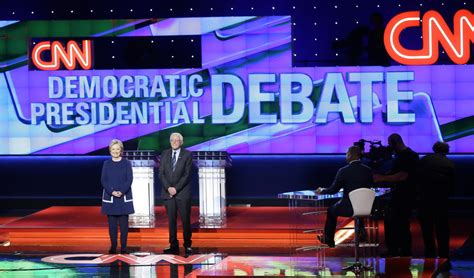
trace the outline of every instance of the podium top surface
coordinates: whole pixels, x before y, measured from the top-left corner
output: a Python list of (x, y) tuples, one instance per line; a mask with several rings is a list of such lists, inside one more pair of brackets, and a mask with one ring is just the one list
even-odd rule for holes
[[(342, 198), (343, 194), (342, 190), (335, 194), (316, 194), (315, 191), (311, 190), (301, 190), (303, 191), (298, 191), (279, 193), (278, 196), (279, 199), (283, 199), (306, 200), (312, 200), (316, 201), (328, 199)], [(386, 194), (390, 192), (390, 188), (370, 188), (376, 192), (376, 197), (378, 197)]]
[(123, 157), (131, 161), (133, 167), (153, 167), (156, 163), (156, 155), (155, 151), (149, 150), (135, 150), (133, 151), (124, 151), (123, 153)]
[(123, 151), (123, 156), (128, 159), (134, 159), (134, 157), (141, 158), (139, 157), (148, 158), (155, 158), (156, 156), (156, 152), (152, 150), (125, 150), (127, 151)]
[(230, 158), (229, 154), (225, 151), (193, 151), (192, 154), (195, 159), (205, 158), (216, 159), (230, 159)]
[(231, 158), (226, 151), (195, 151), (193, 152), (192, 153), (193, 159), (197, 166), (200, 167), (226, 167), (231, 166)]

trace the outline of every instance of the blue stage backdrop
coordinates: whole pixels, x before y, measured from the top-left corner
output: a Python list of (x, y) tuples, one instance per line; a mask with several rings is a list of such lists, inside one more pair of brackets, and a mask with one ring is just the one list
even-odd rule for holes
[(127, 150), (162, 150), (169, 147), (169, 134), (180, 131), (185, 137), (185, 147), (194, 151), (228, 151), (234, 158), (234, 166), (228, 169), (228, 196), (236, 198), (270, 198), (280, 192), (329, 185), (338, 167), (344, 165), (343, 152), (360, 139), (385, 141), (390, 133), (399, 132), (410, 147), (419, 153), (429, 153), (434, 141), (447, 141), (450, 145), (459, 175), (455, 195), (472, 197), (473, 174), (470, 168), (473, 159), (474, 107), (473, 3), (466, 1), (319, 1), (204, 1), (198, 4), (194, 1), (158, 1), (149, 5), (122, 1), (68, 2), (54, 1), (5, 1), (0, 8), (0, 156), (0, 172), (7, 189), (1, 195), (14, 198), (23, 196), (31, 198), (91, 197), (100, 195), (99, 177), (101, 164), (108, 152), (107, 147), (112, 138), (122, 139)]
[[(92, 154), (107, 147), (112, 137), (126, 141), (126, 149), (162, 150), (169, 146), (168, 140), (170, 132), (181, 132), (185, 138), (185, 146), (194, 151), (211, 150), (227, 151), (232, 154), (303, 154), (342, 153), (358, 139), (383, 140), (391, 133), (400, 133), (410, 147), (419, 152), (429, 152), (434, 141), (443, 140), (449, 142), (453, 153), (473, 153), (472, 137), (474, 124), (473, 65), (464, 65), (470, 57), (472, 13), (464, 9), (458, 11), (452, 20), (458, 23), (453, 30), (444, 25), (445, 19), (437, 12), (416, 13), (404, 12), (392, 18), (380, 38), (380, 44), (392, 57), (407, 66), (294, 67), (292, 45), (292, 16), (251, 16), (105, 20), (65, 20), (3, 21), (1, 29), (6, 36), (1, 55), (3, 68), (0, 78), (0, 126), (0, 154)], [(414, 51), (401, 44), (401, 33), (419, 23), (410, 23), (414, 17), (435, 24), (422, 26), (423, 34), (436, 38), (425, 42), (428, 48)], [(454, 61), (460, 65), (428, 65), (437, 61), (440, 43)], [(445, 35), (446, 31), (454, 33), (455, 37)]]
[[(95, 199), (99, 205), (102, 192), (100, 181), (101, 167), (107, 156), (2, 156), (0, 160), (0, 166), (2, 174), (2, 191), (1, 200), (46, 199), (64, 200), (60, 203), (65, 203), (71, 199)], [(265, 204), (270, 204), (275, 201), (278, 193), (290, 191), (314, 189), (319, 186), (326, 187), (331, 184), (338, 169), (345, 165), (345, 155), (233, 155), (232, 167), (226, 169), (227, 179), (227, 195), (230, 204), (246, 202), (255, 204), (260, 199), (270, 200)], [(472, 155), (453, 155), (449, 157), (456, 163), (456, 186), (452, 195), (456, 200), (467, 199), (474, 197), (474, 187), (468, 185), (474, 184), (474, 174), (472, 170)], [(199, 194), (197, 170), (193, 168), (192, 175), (193, 197), (198, 198)], [(160, 189), (157, 173), (155, 187)]]

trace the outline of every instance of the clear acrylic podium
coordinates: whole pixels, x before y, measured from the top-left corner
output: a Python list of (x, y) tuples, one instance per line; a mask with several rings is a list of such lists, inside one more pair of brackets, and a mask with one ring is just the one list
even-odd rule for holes
[(221, 227), (224, 225), (226, 217), (226, 194), (225, 185), (226, 181), (225, 172), (225, 167), (228, 167), (232, 164), (230, 158), (227, 152), (223, 151), (198, 151), (193, 153), (194, 162), (198, 168), (199, 182), (199, 221), (201, 227)]
[(154, 151), (124, 151), (123, 156), (131, 161), (133, 173), (133, 181), (132, 186), (133, 202), (135, 213), (129, 216), (129, 226), (133, 228), (153, 228), (155, 225), (154, 200), (154, 174), (155, 160), (156, 156)]

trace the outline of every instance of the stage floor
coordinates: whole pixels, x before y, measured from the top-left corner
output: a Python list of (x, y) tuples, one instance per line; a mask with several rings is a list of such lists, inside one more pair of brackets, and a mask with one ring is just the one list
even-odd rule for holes
[[(0, 255), (0, 277), (135, 277), (139, 278), (154, 277), (202, 277), (267, 276), (288, 277), (294, 276), (301, 277), (334, 277), (356, 276), (352, 273), (341, 269), (353, 263), (353, 258), (327, 257), (322, 261), (314, 257), (268, 256), (228, 256), (216, 253), (194, 255), (187, 258), (172, 255), (148, 254), (110, 255), (80, 253), (76, 254), (26, 254)], [(364, 277), (432, 277), (438, 274), (445, 275), (446, 261), (441, 259), (382, 258), (369, 258), (363, 262), (374, 267), (373, 271), (364, 272)], [(474, 266), (473, 262), (453, 261), (450, 277), (471, 277), (474, 273)]]
[[(292, 211), (285, 207), (229, 207), (227, 211), (227, 222), (223, 228), (200, 228), (198, 222), (198, 207), (193, 207), (192, 215), (194, 255), (188, 258), (162, 254), (162, 250), (167, 244), (167, 222), (164, 209), (157, 206), (155, 228), (131, 228), (129, 236), (130, 255), (105, 255), (109, 245), (106, 217), (100, 214), (100, 207), (69, 207), (52, 207), (21, 217), (0, 217), (0, 277), (30, 277), (34, 276), (49, 277), (123, 277), (210, 277), (253, 276), (351, 276), (340, 269), (353, 261), (353, 248), (341, 244), (336, 248), (326, 248), (317, 241), (315, 233), (304, 233), (305, 230), (322, 228), (325, 216), (320, 214), (301, 216), (303, 212), (314, 211), (314, 208), (301, 208)], [(389, 277), (429, 277), (446, 266), (443, 260), (429, 260), (406, 258), (380, 258), (376, 255), (383, 252), (383, 224), (380, 220), (381, 248), (363, 253), (364, 261), (376, 269), (366, 274), (370, 276)], [(453, 253), (469, 241), (474, 225), (464, 217), (451, 218), (451, 249)], [(459, 258), (452, 261), (453, 267), (450, 273), (454, 277), (474, 277), (474, 260)], [(422, 242), (418, 224), (414, 222), (412, 226), (414, 257), (422, 257)], [(340, 218), (339, 227), (353, 225), (348, 219)], [(315, 246), (310, 252), (297, 249), (303, 246)], [(343, 243), (351, 242), (353, 237), (349, 234)]]
[[(227, 210), (227, 220), (223, 228), (199, 228), (198, 218), (199, 212), (197, 207), (193, 207), (191, 219), (193, 230), (193, 247), (253, 247), (257, 245), (265, 247), (275, 247), (288, 246), (291, 242), (296, 240), (298, 244), (305, 245), (314, 243), (315, 234), (302, 234), (296, 238), (290, 236), (294, 229), (298, 230), (313, 229), (316, 224), (320, 226), (323, 220), (320, 216), (308, 216), (303, 220), (292, 216), (300, 214), (298, 210), (290, 214), (286, 207), (232, 207)], [(10, 244), (18, 246), (36, 245), (45, 246), (63, 246), (83, 244), (107, 247), (109, 243), (107, 221), (106, 216), (100, 213), (100, 207), (94, 207), (65, 206), (63, 207), (51, 207), (21, 218), (14, 219), (0, 226), (0, 233), (7, 237)], [(166, 213), (163, 207), (155, 207), (155, 228), (131, 228), (129, 232), (129, 247), (162, 248), (168, 244), (168, 233)], [(178, 230), (179, 240), (182, 234)], [(180, 229), (180, 221), (178, 221), (178, 229)], [(308, 209), (300, 209), (304, 211)]]

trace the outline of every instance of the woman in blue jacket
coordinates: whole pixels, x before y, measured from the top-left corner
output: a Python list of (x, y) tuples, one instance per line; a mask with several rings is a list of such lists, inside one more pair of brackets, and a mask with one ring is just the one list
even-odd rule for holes
[(102, 205), (101, 213), (107, 215), (109, 228), (109, 233), (111, 244), (109, 254), (116, 254), (117, 243), (118, 225), (120, 226), (120, 231), (121, 253), (127, 253), (128, 219), (129, 215), (134, 213), (133, 201), (131, 188), (133, 177), (132, 167), (130, 161), (122, 157), (123, 149), (123, 144), (120, 140), (114, 139), (109, 143), (109, 150), (112, 158), (104, 161), (101, 178), (101, 183), (103, 188)]

